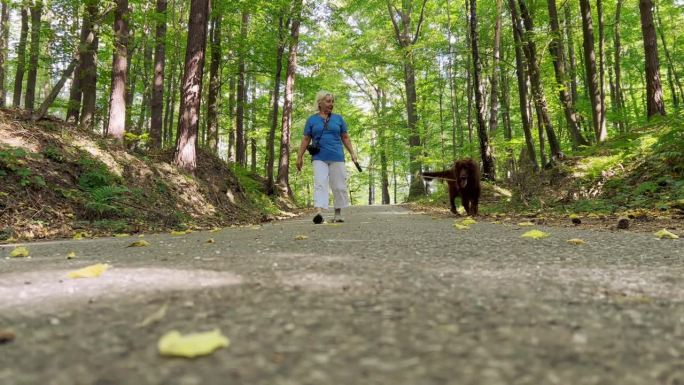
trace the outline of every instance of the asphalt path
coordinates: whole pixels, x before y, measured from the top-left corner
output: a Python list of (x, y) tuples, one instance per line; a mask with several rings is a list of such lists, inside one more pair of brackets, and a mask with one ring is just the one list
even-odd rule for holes
[[(496, 223), (481, 220), (460, 231), (453, 224), (463, 218), (435, 218), (393, 206), (353, 207), (345, 213), (346, 223), (314, 225), (308, 217), (265, 224), (178, 235), (163, 234), (112, 238), (27, 243), (31, 258), (8, 258), (15, 244), (0, 247), (0, 332), (12, 332), (14, 340), (0, 345), (0, 384), (78, 385), (141, 384), (267, 384), (272, 385), (331, 384), (622, 384), (684, 384), (684, 240), (661, 240), (650, 234)], [(160, 356), (156, 343), (170, 329), (186, 334), (217, 329), (231, 341), (229, 346), (193, 359)], [(97, 278), (69, 279), (66, 273), (99, 262), (113, 266)], [(520, 237), (532, 228), (547, 232), (549, 237), (537, 240)], [(126, 247), (143, 238), (150, 246)], [(579, 245), (566, 242), (574, 237), (585, 241)]]

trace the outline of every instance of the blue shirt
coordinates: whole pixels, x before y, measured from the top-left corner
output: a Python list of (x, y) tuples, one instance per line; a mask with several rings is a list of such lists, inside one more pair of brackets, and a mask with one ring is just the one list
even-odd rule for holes
[(307, 119), (304, 130), (304, 135), (311, 137), (313, 143), (318, 142), (321, 149), (319, 153), (313, 156), (313, 160), (344, 162), (345, 161), (343, 149), (343, 143), (341, 139), (341, 135), (347, 133), (347, 125), (341, 116), (336, 114), (331, 114), (326, 128), (325, 121), (319, 114), (314, 114)]

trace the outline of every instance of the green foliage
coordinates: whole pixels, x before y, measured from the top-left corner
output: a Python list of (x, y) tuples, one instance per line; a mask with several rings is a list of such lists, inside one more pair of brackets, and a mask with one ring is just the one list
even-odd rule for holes
[(265, 193), (263, 184), (255, 179), (250, 171), (236, 164), (235, 163), (231, 169), (236, 177), (239, 183), (243, 188), (248, 200), (254, 204), (262, 213), (274, 215), (280, 212), (278, 208)]
[(96, 217), (117, 216), (124, 216), (128, 212), (122, 205), (125, 199), (125, 195), (130, 192), (128, 188), (121, 186), (99, 186), (89, 191), (89, 198), (85, 205), (85, 207), (88, 213)]
[(63, 162), (64, 160), (64, 156), (62, 155), (62, 151), (58, 148), (54, 146), (50, 145), (47, 146), (42, 149), (42, 154), (48, 159), (58, 162)]
[(81, 188), (87, 191), (102, 187), (121, 184), (121, 178), (111, 173), (105, 164), (95, 159), (83, 154), (79, 159), (79, 164), (83, 171), (80, 173), (78, 180)]
[(9, 148), (7, 149), (0, 149), (0, 176), (4, 176), (10, 173), (13, 174), (19, 178), (19, 184), (24, 187), (31, 185), (34, 185), (38, 187), (45, 187), (46, 184), (42, 176), (34, 175), (29, 167), (25, 167), (28, 157), (35, 157), (35, 154), (30, 153), (21, 148)]

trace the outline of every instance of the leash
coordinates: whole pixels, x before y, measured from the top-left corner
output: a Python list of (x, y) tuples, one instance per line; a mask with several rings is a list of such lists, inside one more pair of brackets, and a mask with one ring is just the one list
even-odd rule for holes
[[(457, 179), (442, 177), (424, 177), (423, 175), (419, 175), (423, 178), (438, 179), (447, 181), (451, 181), (458, 182), (458, 180)], [(363, 172), (363, 167), (357, 162), (353, 162), (359, 172)], [(375, 171), (377, 171), (377, 169), (373, 167), (366, 167), (366, 170)]]

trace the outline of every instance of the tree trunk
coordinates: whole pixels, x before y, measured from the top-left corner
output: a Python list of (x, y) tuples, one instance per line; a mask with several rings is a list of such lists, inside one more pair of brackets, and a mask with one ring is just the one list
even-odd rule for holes
[(682, 85), (677, 74), (671, 55), (666, 43), (665, 34), (663, 31), (663, 24), (661, 20), (660, 13), (657, 4), (655, 6), (656, 14), (659, 26), (657, 30), (660, 36), (663, 47), (664, 54), (667, 61), (668, 75), (668, 80), (672, 94), (673, 102), (675, 109), (679, 106), (679, 100), (675, 86), (676, 85), (678, 89), (681, 96), (684, 97), (684, 92), (682, 88)]
[(548, 138), (552, 160), (561, 158), (562, 154), (559, 142), (549, 116), (548, 108), (541, 82), (541, 75), (536, 53), (536, 43), (529, 36), (534, 33), (534, 29), (533, 20), (529, 10), (524, 0), (518, 0), (523, 20), (527, 33), (524, 38), (525, 44), (523, 45), (527, 60), (531, 84), (533, 89), (535, 107), (538, 109), (538, 115), (541, 119), (540, 121), (544, 128)]
[(97, 98), (96, 99), (97, 83), (97, 52), (99, 39), (95, 22), (98, 16), (99, 0), (87, 0), (85, 9), (87, 20), (86, 26), (87, 32), (84, 44), (84, 51), (81, 57), (81, 63), (79, 64), (81, 80), (82, 102), (80, 116), (80, 125), (85, 128), (90, 129), (94, 129)]
[(622, 89), (621, 66), (621, 41), (620, 18), (623, 0), (617, 0), (615, 16), (614, 31), (614, 60), (615, 90), (615, 104), (617, 108), (618, 122), (618, 130), (621, 132), (625, 132), (627, 128), (626, 125), (626, 116), (624, 97)]
[(6, 84), (5, 84), (7, 56), (9, 40), (9, 0), (2, 0), (2, 8), (0, 14), (0, 107), (6, 107)]
[(202, 84), (206, 45), (207, 23), (207, 16), (209, 12), (209, 0), (191, 0), (189, 15), (187, 45), (185, 59), (185, 65), (181, 87), (182, 89), (179, 113), (180, 117), (177, 142), (174, 163), (179, 167), (188, 171), (194, 171), (196, 167), (196, 151), (200, 106), (202, 91)]
[(450, 0), (447, 0), (447, 30), (448, 48), (447, 73), (449, 85), (450, 107), (451, 128), (452, 150), (452, 158), (457, 159), (457, 131), (460, 126), (456, 122), (461, 120), (458, 118), (458, 108), (455, 89), (454, 62), (454, 53), (452, 40), (451, 21), (451, 11)]
[(502, 0), (496, 0), (496, 16), (494, 36), (492, 72), (490, 79), (491, 88), (490, 95), (491, 100), (490, 104), (489, 123), (489, 132), (491, 136), (495, 136), (498, 125), (498, 108), (499, 104), (498, 99), (498, 88), (500, 57), (501, 33), (501, 28)]
[(71, 74), (77, 66), (78, 62), (77, 58), (74, 58), (69, 65), (64, 71), (60, 79), (52, 89), (49, 94), (40, 106), (37, 112), (32, 115), (32, 120), (36, 121), (44, 117), (48, 110), (54, 101), (64, 85), (67, 79)]
[(152, 93), (150, 106), (151, 110), (150, 133), (150, 149), (161, 149), (162, 145), (163, 104), (164, 76), (166, 60), (166, 43), (167, 17), (167, 0), (157, 0), (156, 5), (156, 14), (157, 20), (155, 36), (154, 72)]
[[(578, 99), (577, 70), (576, 56), (575, 54), (572, 24), (572, 17), (570, 5), (567, 2), (564, 6), (565, 32), (568, 45), (568, 57), (571, 99), (574, 106)], [(577, 125), (581, 125), (580, 121)]]
[[(424, 17), (424, 11), (427, 0), (423, 0), (420, 15), (414, 34), (411, 30), (411, 19), (412, 7), (402, 1), (402, 10), (398, 10), (391, 2), (393, 0), (387, 0), (388, 10), (398, 44), (403, 52), (403, 61), (404, 79), (409, 137), (409, 169), (410, 173), (409, 200), (425, 195), (425, 191), (422, 179), (417, 176), (423, 167), (420, 159), (421, 139), (418, 127), (417, 98), (415, 75), (415, 67), (412, 48), (416, 43), (420, 35), (420, 31)], [(401, 26), (397, 21), (398, 16)]]
[(20, 106), (25, 68), (26, 44), (28, 33), (28, 12), (26, 6), (22, 4), (21, 11), (21, 29), (19, 42), (17, 48), (17, 61), (13, 97), (13, 107), (17, 108)]
[(88, 34), (88, 17), (85, 11), (82, 18), (82, 23), (79, 42), (78, 53), (78, 59), (79, 63), (74, 72), (72, 80), (68, 105), (65, 120), (68, 123), (75, 124), (79, 121), (82, 98), (82, 90), (81, 86), (82, 78), (82, 67), (83, 59), (86, 53), (86, 46), (85, 42)]
[(36, 83), (38, 66), (40, 51), (40, 40), (41, 20), (43, 4), (42, 1), (38, 0), (34, 4), (30, 9), (31, 19), (31, 39), (29, 55), (29, 61), (27, 75), (27, 80), (24, 106), (28, 111), (33, 111), (35, 104)]
[(218, 97), (220, 93), (220, 65), (222, 56), (221, 47), (221, 24), (222, 14), (217, 7), (212, 12), (211, 45), (211, 58), (209, 74), (209, 91), (207, 101), (207, 137), (208, 135), (207, 147), (213, 154), (217, 154), (218, 150), (219, 135), (218, 130)]
[(605, 65), (606, 59), (605, 48), (604, 17), (602, 0), (596, 0), (599, 26), (599, 77), (600, 95), (601, 109), (600, 132), (606, 132), (607, 135), (606, 120), (605, 73)]
[(522, 29), (515, 0), (508, 0), (509, 8), (511, 14), (513, 33), (515, 45), (516, 67), (516, 73), (518, 85), (519, 105), (520, 106), (521, 118), (527, 151), (529, 159), (535, 172), (539, 170), (538, 164), (536, 160), (536, 152), (531, 131), (531, 122), (528, 110), (528, 103), (527, 76), (523, 60), (522, 45)]
[(248, 29), (250, 14), (246, 11), (242, 11), (241, 38), (238, 62), (237, 98), (236, 111), (236, 125), (235, 129), (236, 135), (236, 162), (242, 166), (246, 166), (245, 128), (244, 129), (246, 95), (245, 80), (245, 58), (247, 54), (247, 48), (246, 48), (248, 33)]
[(279, 114), (279, 108), (280, 86), (282, 74), (282, 62), (285, 45), (285, 31), (288, 29), (284, 22), (284, 15), (285, 11), (281, 10), (279, 17), (278, 40), (276, 51), (276, 64), (270, 103), (272, 107), (270, 114), (271, 123), (267, 139), (266, 150), (266, 162), (265, 167), (267, 176), (266, 184), (267, 182), (266, 190), (269, 195), (274, 194), (274, 173), (275, 151), (275, 135), (277, 127), (277, 123)]
[[(466, 89), (467, 109), (466, 114), (467, 118), (468, 142), (472, 144), (472, 128), (473, 124), (472, 115), (473, 89), (472, 73), (473, 67), (471, 62), (472, 58), (471, 54), (466, 54)], [(465, 0), (466, 37), (467, 52), (472, 52), (470, 32), (470, 10), (469, 0)]]
[(552, 58), (554, 66), (555, 77), (559, 91), (559, 98), (564, 111), (569, 130), (571, 134), (573, 149), (581, 145), (589, 145), (588, 141), (582, 136), (578, 122), (578, 118), (573, 101), (567, 87), (565, 70), (564, 49), (562, 43), (562, 36), (558, 20), (556, 5), (556, 0), (549, 0), (547, 1), (552, 38), (549, 48)]
[(640, 0), (639, 5), (645, 54), (645, 66), (647, 93), (647, 118), (657, 114), (665, 116), (665, 108), (662, 88), (660, 78), (658, 57), (657, 50), (657, 40), (652, 11), (653, 5), (651, 0)]
[(252, 74), (250, 83), (251, 85), (251, 93), (249, 113), (250, 119), (250, 133), (249, 137), (250, 149), (250, 168), (253, 174), (257, 174), (257, 150), (256, 113), (256, 107), (255, 103), (256, 97), (257, 86), (255, 77)]
[[(380, 162), (381, 166), (380, 174), (381, 182), (382, 205), (390, 204), (389, 182), (388, 171), (387, 148), (387, 144), (386, 135), (387, 131), (385, 126), (381, 124), (379, 131)], [(386, 92), (379, 88), (378, 93), (381, 117), (386, 116), (387, 106), (387, 101)]]
[(284, 92), (284, 102), (282, 120), (280, 154), (278, 172), (276, 186), (282, 195), (292, 196), (292, 192), (289, 183), (289, 160), (293, 105), (294, 87), (297, 64), (297, 57), (299, 37), (299, 31), (302, 14), (302, 8), (303, 0), (293, 0), (292, 13), (292, 21), (290, 35), (288, 64), (286, 74), (286, 82)]
[(478, 135), (480, 146), (480, 151), (482, 162), (482, 179), (495, 180), (495, 165), (493, 159), (492, 149), (489, 142), (485, 120), (485, 113), (483, 103), (482, 87), (480, 82), (481, 64), (479, 56), (478, 43), (477, 15), (476, 10), (476, 0), (470, 0), (470, 30), (472, 57), (474, 66), (473, 77), (475, 96), (475, 101), (477, 113)]
[(128, 0), (116, 0), (117, 7), (115, 12), (114, 27), (115, 39), (113, 59), (110, 104), (109, 118), (107, 132), (107, 136), (112, 138), (121, 143), (123, 142), (126, 120), (126, 89), (128, 61)]
[(592, 120), (594, 132), (596, 140), (600, 143), (605, 141), (607, 137), (607, 133), (605, 129), (605, 125), (601, 126), (603, 109), (602, 103), (600, 86), (596, 66), (596, 56), (594, 46), (594, 37), (591, 7), (588, 0), (580, 0), (581, 11), (583, 30), (583, 38), (584, 58), (588, 91), (592, 107)]

